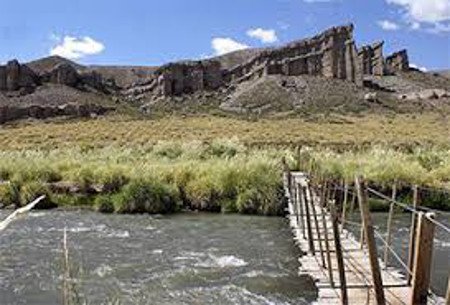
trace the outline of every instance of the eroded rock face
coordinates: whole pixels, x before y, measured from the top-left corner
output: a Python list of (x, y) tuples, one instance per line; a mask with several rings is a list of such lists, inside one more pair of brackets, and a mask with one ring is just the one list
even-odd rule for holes
[[(207, 90), (214, 90), (225, 84), (230, 85), (252, 79), (274, 74), (287, 76), (314, 75), (348, 80), (362, 86), (362, 75), (358, 55), (353, 37), (353, 24), (348, 26), (334, 27), (312, 38), (298, 41), (279, 48), (271, 49), (262, 52), (247, 62), (227, 70), (221, 68), (220, 62), (212, 60), (193, 62), (175, 63), (164, 66), (157, 71), (154, 81), (147, 88), (148, 92), (154, 90), (154, 94), (165, 96), (171, 96)], [(136, 97), (147, 91), (143, 90), (134, 90), (141, 92)], [(129, 96), (131, 91), (126, 92)]]
[(368, 75), (375, 75), (380, 76), (384, 75), (384, 67), (383, 48), (384, 42), (377, 42), (373, 44), (361, 47), (358, 53), (359, 61), (361, 62), (363, 74)]
[(69, 64), (65, 63), (58, 65), (49, 72), (41, 77), (47, 82), (75, 87), (80, 81), (80, 77), (75, 68)]
[(407, 101), (424, 100), (432, 100), (446, 98), (450, 98), (450, 92), (442, 89), (425, 89), (427, 90), (423, 90), (415, 92), (411, 92), (406, 94), (402, 94), (398, 96), (398, 99)]
[(13, 60), (8, 62), (6, 66), (0, 66), (0, 90), (16, 91), (22, 88), (27, 90), (35, 88), (39, 83), (39, 79), (37, 75), (29, 68), (25, 65), (21, 65), (17, 60)]
[(102, 115), (115, 109), (93, 104), (65, 104), (67, 105), (55, 106), (43, 106), (39, 105), (19, 106), (0, 106), (0, 124), (10, 121), (27, 118), (43, 119), (60, 116), (88, 117), (95, 115)]
[(409, 60), (408, 55), (406, 50), (401, 50), (401, 51), (394, 53), (386, 58), (386, 71), (388, 74), (392, 74), (396, 72), (408, 71), (409, 69)]
[(191, 93), (206, 90), (214, 90), (222, 85), (222, 72), (220, 62), (211, 60), (211, 61), (186, 62), (170, 64), (163, 66), (156, 72), (157, 84), (159, 93), (165, 96), (180, 95), (186, 93)]

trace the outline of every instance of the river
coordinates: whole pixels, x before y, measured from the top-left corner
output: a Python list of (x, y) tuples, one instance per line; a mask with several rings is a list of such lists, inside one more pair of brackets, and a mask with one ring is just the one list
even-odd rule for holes
[[(16, 221), (0, 235), (0, 300), (1, 305), (24, 304), (62, 304), (61, 291), (63, 230), (67, 228), (71, 267), (75, 272), (75, 289), (80, 295), (80, 299), (91, 304), (105, 304), (115, 301), (126, 304), (311, 304), (317, 296), (317, 291), (309, 276), (297, 276), (299, 250), (294, 246), (287, 222), (282, 218), (234, 215), (198, 214), (193, 213), (170, 216), (126, 215), (108, 215), (84, 211), (38, 211)], [(435, 268), (449, 272), (449, 239), (441, 240), (437, 237)], [(401, 247), (408, 221), (396, 217), (395, 244)], [(433, 280), (439, 284), (436, 276), (447, 276), (434, 272)], [(8, 214), (4, 211), (0, 211), (1, 219)], [(384, 219), (386, 215), (378, 214), (376, 218)]]

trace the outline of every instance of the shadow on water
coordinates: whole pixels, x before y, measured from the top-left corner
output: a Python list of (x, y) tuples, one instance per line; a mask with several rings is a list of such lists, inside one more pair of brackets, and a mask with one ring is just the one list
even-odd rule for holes
[(235, 215), (185, 214), (163, 217), (154, 217), (146, 215), (108, 215), (86, 212), (51, 211), (47, 212), (36, 212), (16, 222), (0, 235), (0, 298), (3, 304), (61, 304), (61, 244), (64, 227), (67, 227), (71, 259), (80, 269), (78, 280), (80, 293), (92, 304), (102, 304), (108, 299), (118, 299), (123, 304), (310, 304), (318, 295), (311, 278), (297, 275), (299, 250), (294, 246), (289, 228), (284, 219)]

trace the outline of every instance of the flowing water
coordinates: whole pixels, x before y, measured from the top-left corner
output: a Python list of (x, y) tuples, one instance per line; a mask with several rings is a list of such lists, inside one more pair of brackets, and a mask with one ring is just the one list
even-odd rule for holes
[(103, 304), (107, 300), (120, 300), (122, 304), (309, 304), (318, 293), (309, 277), (297, 277), (299, 251), (294, 247), (288, 225), (284, 219), (233, 215), (195, 214), (185, 214), (166, 217), (154, 217), (146, 215), (108, 215), (86, 212), (49, 211), (35, 213), (17, 221), (0, 235), (0, 304), (61, 304), (62, 244), (64, 226), (67, 230), (71, 261), (77, 271), (79, 283), (77, 290), (92, 304)]
[[(71, 267), (75, 274), (75, 288), (81, 300), (93, 304), (104, 304), (117, 300), (123, 304), (311, 304), (317, 296), (317, 290), (309, 277), (297, 275), (299, 251), (293, 244), (291, 233), (285, 219), (236, 215), (188, 214), (159, 217), (144, 215), (110, 215), (81, 211), (49, 211), (37, 212), (18, 220), (0, 234), (0, 304), (62, 304), (62, 248), (63, 230), (67, 228)], [(449, 267), (450, 238), (438, 235), (436, 239), (434, 282), (443, 289)], [(403, 216), (396, 218), (395, 246), (400, 248), (405, 244), (409, 224), (408, 218)], [(375, 215), (376, 222), (384, 222), (386, 214)], [(0, 211), (0, 217), (4, 218), (8, 213)]]

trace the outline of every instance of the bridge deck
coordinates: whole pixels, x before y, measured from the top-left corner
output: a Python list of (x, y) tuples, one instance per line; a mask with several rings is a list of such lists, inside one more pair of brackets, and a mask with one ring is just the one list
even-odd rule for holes
[[(299, 260), (301, 265), (299, 274), (307, 274), (314, 279), (319, 290), (317, 304), (341, 304), (340, 295), (341, 294), (332, 226), (331, 216), (326, 211), (325, 220), (326, 230), (322, 227), (323, 223), (320, 204), (317, 199), (309, 206), (314, 208), (318, 218), (317, 227), (311, 210), (310, 214), (310, 222), (313, 234), (315, 255), (308, 253), (309, 242), (303, 232), (302, 223), (306, 223), (306, 213), (301, 211), (298, 206), (299, 198), (290, 198), (290, 194), (287, 181), (285, 181), (285, 189), (288, 200), (288, 217), (296, 243), (305, 254)], [(361, 305), (366, 304), (376, 304), (372, 281), (369, 257), (366, 247), (361, 248), (360, 242), (356, 241), (352, 233), (339, 229), (344, 262), (349, 304)], [(379, 259), (386, 301), (386, 304), (397, 305), (410, 305), (411, 289), (403, 275), (397, 270), (393, 268), (386, 268), (383, 262)], [(328, 269), (324, 267), (320, 250), (319, 237), (317, 233), (318, 227), (321, 240), (325, 240), (325, 231), (329, 239), (329, 248), (334, 284), (332, 287)], [(307, 181), (303, 173), (292, 173), (291, 178), (300, 185), (307, 186)], [(324, 251), (325, 265), (327, 265), (327, 256), (324, 241), (322, 245)], [(311, 197), (306, 199), (311, 201)]]

